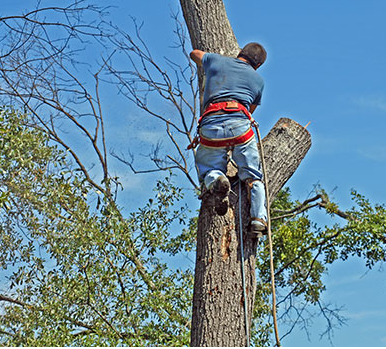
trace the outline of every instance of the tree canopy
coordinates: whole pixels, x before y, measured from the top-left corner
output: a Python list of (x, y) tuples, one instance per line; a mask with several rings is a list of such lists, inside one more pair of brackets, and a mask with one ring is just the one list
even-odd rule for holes
[[(2, 280), (8, 280), (0, 296), (2, 302), (1, 339), (3, 344), (39, 346), (90, 345), (186, 345), (189, 341), (189, 325), (191, 308), (192, 272), (189, 268), (182, 270), (162, 261), (162, 254), (174, 255), (194, 248), (196, 218), (187, 219), (186, 206), (175, 207), (183, 197), (183, 190), (174, 186), (170, 175), (156, 185), (154, 197), (142, 208), (123, 219), (119, 207), (112, 205), (88, 184), (81, 172), (71, 168), (67, 154), (50, 144), (45, 134), (29, 125), (28, 117), (9, 109), (1, 110), (1, 270)], [(384, 205), (372, 205), (360, 194), (352, 192), (354, 207), (346, 213), (340, 212), (337, 204), (330, 202), (324, 191), (303, 203), (291, 201), (289, 188), (280, 193), (273, 206), (274, 238), (276, 272), (279, 294), (279, 319), (289, 327), (307, 321), (311, 307), (315, 307), (331, 327), (343, 321), (338, 311), (323, 303), (322, 296), (325, 286), (320, 279), (332, 262), (355, 255), (362, 257), (369, 268), (385, 258), (385, 239), (383, 235), (386, 222), (386, 214)], [(267, 248), (260, 248), (258, 261), (259, 279), (254, 318), (253, 341), (254, 345), (267, 345), (270, 340), (270, 298), (268, 255)], [(345, 222), (329, 227), (319, 227), (308, 218), (307, 211), (312, 205), (327, 210), (328, 214), (344, 216)], [(176, 221), (186, 227), (179, 235), (172, 237), (169, 229)]]

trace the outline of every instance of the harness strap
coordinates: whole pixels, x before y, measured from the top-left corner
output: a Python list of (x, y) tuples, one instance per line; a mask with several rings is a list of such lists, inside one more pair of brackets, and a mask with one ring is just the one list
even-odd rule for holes
[(235, 137), (218, 139), (210, 139), (205, 137), (200, 133), (199, 139), (199, 143), (203, 145), (204, 146), (214, 148), (221, 148), (230, 147), (247, 143), (248, 142), (254, 137), (254, 133), (252, 128), (248, 128), (250, 129), (243, 134)]
[[(192, 142), (188, 145), (187, 149), (194, 149), (199, 143), (207, 147), (216, 148), (232, 147), (233, 146), (247, 143), (254, 137), (254, 133), (251, 127), (247, 132), (239, 136), (229, 138), (221, 139), (210, 139), (206, 138), (200, 134), (194, 138)], [(210, 103), (203, 113), (199, 119), (198, 124), (199, 125), (204, 117), (210, 114), (221, 111), (228, 113), (242, 112), (248, 117), (251, 122), (255, 122), (254, 121), (250, 113), (246, 107), (240, 103), (236, 101), (223, 101), (225, 102)]]
[(201, 116), (198, 122), (198, 124), (200, 124), (203, 118), (209, 114), (220, 111), (229, 112), (231, 113), (236, 112), (242, 111), (251, 121), (252, 119), (251, 115), (246, 107), (240, 103), (236, 101), (224, 101), (226, 102), (210, 103)]

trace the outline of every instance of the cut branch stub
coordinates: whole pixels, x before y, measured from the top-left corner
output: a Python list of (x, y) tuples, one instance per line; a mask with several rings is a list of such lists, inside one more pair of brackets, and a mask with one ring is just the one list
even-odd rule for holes
[[(264, 151), (270, 198), (270, 203), (296, 170), (307, 153), (311, 146), (311, 137), (309, 132), (302, 126), (293, 120), (288, 118), (280, 118), (262, 141), (263, 145)], [(228, 163), (227, 177), (233, 177), (237, 175), (237, 169), (230, 163)]]
[(296, 122), (288, 118), (280, 118), (267, 135), (262, 139), (264, 150), (270, 197), (270, 202), (272, 202), (275, 196), (294, 173), (307, 153), (311, 146), (311, 137), (309, 132), (302, 126)]

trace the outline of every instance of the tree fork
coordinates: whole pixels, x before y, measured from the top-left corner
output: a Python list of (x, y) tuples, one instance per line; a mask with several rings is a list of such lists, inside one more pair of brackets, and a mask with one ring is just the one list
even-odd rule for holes
[[(238, 217), (238, 196), (234, 187), (230, 197), (231, 206), (225, 216), (217, 215), (208, 196), (203, 197), (198, 221), (196, 261), (191, 336), (191, 346), (233, 346), (238, 347), (246, 345), (241, 269)], [(311, 137), (306, 129), (291, 119), (281, 118), (263, 140), (269, 190), (271, 202), (279, 191), (295, 171), (311, 146)], [(222, 0), (179, 0), (189, 32), (193, 48), (233, 56), (239, 52), (239, 46), (229, 22)], [(249, 206), (245, 186), (243, 186), (241, 199), (244, 245), (245, 270), (249, 321), (248, 326), (250, 327), (256, 288), (255, 265), (257, 241), (247, 236), (247, 226), (249, 222)], [(234, 185), (237, 175), (237, 171), (230, 167), (227, 174)], [(199, 85), (202, 90), (202, 71), (199, 71)]]

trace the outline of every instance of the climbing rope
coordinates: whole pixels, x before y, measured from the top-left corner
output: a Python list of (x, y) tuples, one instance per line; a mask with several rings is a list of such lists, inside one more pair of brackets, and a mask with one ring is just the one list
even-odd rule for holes
[[(272, 233), (271, 229), (270, 206), (268, 184), (268, 180), (265, 163), (263, 145), (259, 129), (257, 123), (253, 120), (251, 123), (256, 130), (259, 146), (262, 168), (263, 170), (267, 212), (267, 232), (269, 245), (270, 263), (271, 284), (272, 294), (272, 310), (274, 330), (277, 348), (281, 346), (278, 330), (277, 319), (276, 294), (275, 287), (273, 252)], [(250, 347), (249, 324), (248, 308), (245, 278), (243, 237), (242, 220), (241, 195), (241, 182), (240, 178), (238, 182), (239, 200), (239, 225), (240, 243), (241, 263), (242, 285), (243, 289), (244, 307), (245, 326), (246, 342), (246, 346)], [(228, 152), (227, 161), (232, 161), (232, 158)]]
[(243, 289), (244, 307), (245, 324), (246, 340), (246, 346), (248, 347), (250, 346), (249, 333), (249, 328), (248, 309), (245, 278), (244, 261), (243, 233), (242, 225), (241, 192), (241, 180), (239, 179), (238, 187), (239, 191), (239, 227), (240, 241), (241, 259), (241, 263), (242, 285)]
[(257, 123), (253, 120), (252, 124), (255, 128), (257, 133), (258, 141), (260, 150), (261, 160), (263, 170), (265, 191), (266, 198), (267, 216), (267, 227), (269, 247), (270, 259), (271, 286), (272, 290), (272, 312), (274, 325), (274, 329), (276, 341), (276, 346), (281, 347), (278, 331), (277, 318), (276, 299), (274, 271), (273, 252), (272, 234), (271, 229), (270, 208), (270, 204), (268, 186), (268, 178), (266, 175), (266, 171), (263, 146), (259, 129)]

